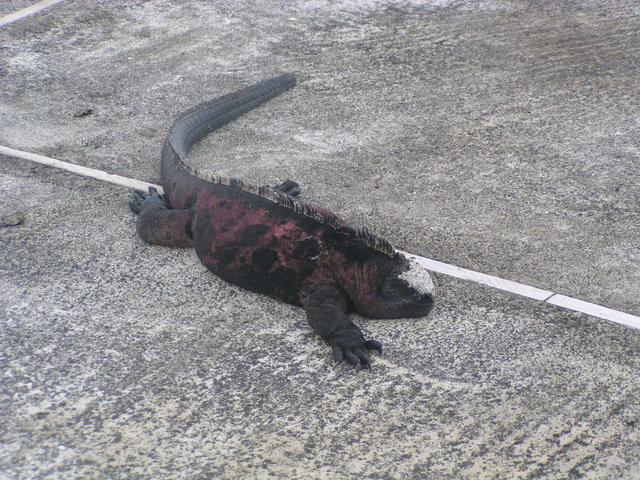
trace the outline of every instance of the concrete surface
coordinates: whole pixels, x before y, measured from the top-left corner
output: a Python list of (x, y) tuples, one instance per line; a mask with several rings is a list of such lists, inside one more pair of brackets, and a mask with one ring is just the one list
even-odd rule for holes
[[(193, 163), (260, 183), (273, 183), (291, 177), (302, 183), (305, 198), (364, 223), (405, 250), (637, 314), (640, 310), (640, 234), (638, 2), (294, 2), (274, 8), (273, 2), (69, 2), (0, 29), (2, 67), (0, 144), (148, 181), (157, 181), (159, 147), (174, 114), (196, 103), (282, 71), (299, 74), (300, 86), (205, 140), (194, 152)], [(125, 190), (4, 157), (0, 163), (0, 217), (25, 219), (21, 225), (1, 227), (2, 380), (0, 470), (5, 478), (627, 478), (640, 478), (640, 333), (467, 283), (439, 277), (441, 295), (435, 313), (423, 320), (357, 321), (387, 349), (369, 374), (331, 365), (328, 348), (309, 332), (302, 311), (221, 282), (201, 267), (192, 251), (150, 247), (137, 240)], [(92, 115), (73, 116), (90, 107)]]
[(18, 11), (31, 6), (38, 2), (31, 0), (4, 0), (0, 5), (0, 16), (10, 15)]

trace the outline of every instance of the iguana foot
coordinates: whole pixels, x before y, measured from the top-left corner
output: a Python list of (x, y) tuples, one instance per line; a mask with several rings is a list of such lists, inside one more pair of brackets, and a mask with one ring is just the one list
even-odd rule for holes
[(134, 196), (133, 200), (129, 202), (129, 206), (134, 213), (139, 214), (142, 209), (143, 203), (149, 199), (152, 199), (151, 202), (161, 202), (164, 207), (167, 208), (165, 196), (158, 193), (156, 188), (150, 186), (147, 192), (137, 190), (134, 192)]
[(371, 362), (368, 350), (376, 350), (382, 354), (382, 344), (375, 340), (366, 340), (357, 326), (350, 325), (331, 333), (327, 340), (332, 349), (334, 360), (338, 363), (342, 362), (345, 358), (349, 363), (362, 369), (371, 369)]
[(159, 245), (179, 247), (188, 247), (193, 246), (193, 239), (191, 227), (191, 210), (187, 209), (181, 210), (171, 210), (164, 195), (159, 194), (155, 187), (149, 187), (148, 193), (141, 191), (135, 191), (133, 200), (129, 202), (130, 209), (138, 215), (136, 222), (138, 234), (147, 243)]
[(290, 180), (286, 180), (286, 181), (277, 186), (271, 187), (274, 189), (282, 192), (288, 195), (293, 197), (297, 197), (301, 192), (298, 184), (294, 181)]

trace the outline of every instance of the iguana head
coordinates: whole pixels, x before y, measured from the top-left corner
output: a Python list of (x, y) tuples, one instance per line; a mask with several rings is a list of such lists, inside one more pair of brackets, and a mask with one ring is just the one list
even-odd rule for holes
[(356, 276), (357, 289), (351, 296), (356, 311), (363, 315), (374, 318), (388, 318), (417, 317), (426, 316), (433, 307), (436, 290), (435, 284), (429, 272), (420, 262), (420, 257), (398, 251), (393, 257), (378, 256), (375, 262), (370, 263), (365, 266), (377, 265)]
[(383, 316), (404, 317), (419, 317), (427, 315), (434, 305), (436, 286), (429, 272), (419, 261), (419, 257), (409, 254), (399, 252), (399, 260), (383, 282), (379, 297), (380, 303), (378, 308)]

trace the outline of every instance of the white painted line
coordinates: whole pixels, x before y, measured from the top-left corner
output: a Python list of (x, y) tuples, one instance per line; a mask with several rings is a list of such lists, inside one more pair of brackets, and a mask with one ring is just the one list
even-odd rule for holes
[[(598, 305), (530, 286), (430, 259), (406, 252), (399, 251), (425, 266), (429, 270), (457, 278), (474, 282), (560, 307), (575, 311), (606, 320), (636, 329), (640, 329), (640, 317), (622, 312)], [(162, 192), (161, 186), (107, 173), (100, 170), (84, 167), (43, 156), (0, 146), (0, 154), (32, 161), (45, 165), (56, 167), (76, 174), (86, 176), (131, 189), (144, 190), (151, 186)]]
[(13, 13), (0, 18), (0, 27), (36, 13), (55, 4), (60, 3), (65, 0), (44, 0), (29, 7), (20, 10)]
[(636, 329), (640, 329), (640, 317), (618, 311), (595, 304), (559, 294), (555, 294), (545, 302), (553, 305), (583, 313)]
[(429, 270), (458, 278), (475, 282), (522, 296), (537, 300), (544, 301), (554, 294), (553, 292), (541, 289), (516, 282), (470, 270), (412, 254), (404, 251), (399, 252), (414, 259)]
[(101, 170), (86, 167), (31, 153), (21, 151), (13, 149), (0, 145), (0, 153), (9, 156), (29, 160), (44, 165), (50, 166), (68, 171), (72, 173), (92, 178), (117, 185), (132, 189), (141, 190), (146, 190), (151, 186), (156, 187), (162, 194), (162, 187), (157, 185), (128, 178), (108, 173)]

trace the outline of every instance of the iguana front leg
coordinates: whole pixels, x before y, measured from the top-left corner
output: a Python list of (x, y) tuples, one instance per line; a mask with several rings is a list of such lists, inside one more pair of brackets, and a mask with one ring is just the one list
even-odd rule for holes
[(129, 202), (130, 208), (138, 215), (137, 224), (137, 232), (144, 241), (151, 244), (179, 247), (188, 247), (193, 246), (193, 240), (191, 234), (191, 210), (170, 210), (164, 196), (159, 194), (155, 188), (149, 186), (149, 193), (138, 191), (134, 192), (134, 199)]
[(327, 341), (332, 348), (334, 358), (336, 362), (341, 362), (345, 357), (351, 364), (365, 368), (370, 368), (371, 363), (368, 350), (376, 350), (382, 353), (382, 345), (377, 340), (365, 340), (361, 330), (346, 316), (347, 301), (344, 295), (336, 288), (328, 285), (315, 288), (304, 300), (304, 307), (310, 325), (315, 332)]

